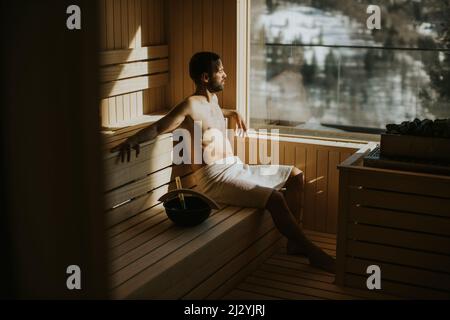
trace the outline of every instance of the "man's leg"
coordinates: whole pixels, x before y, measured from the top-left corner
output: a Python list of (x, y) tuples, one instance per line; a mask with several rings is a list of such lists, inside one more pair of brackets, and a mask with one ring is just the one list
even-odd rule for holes
[(296, 222), (294, 217), (291, 212), (282, 193), (274, 190), (268, 200), (265, 208), (270, 212), (275, 225), (280, 232), (285, 236), (297, 247), (302, 249), (308, 257), (312, 265), (333, 273), (335, 272), (335, 260), (307, 239)]
[[(289, 208), (293, 214), (298, 224), (301, 218), (301, 209), (303, 198), (302, 200), (304, 185), (304, 178), (303, 173), (299, 168), (294, 167), (289, 178), (283, 187), (286, 189), (283, 193)], [(288, 240), (287, 245), (287, 254), (297, 254), (306, 255), (305, 249), (295, 244), (295, 242)]]
[(304, 178), (303, 173), (299, 168), (294, 167), (292, 171), (290, 176), (283, 187), (287, 190), (283, 191), (287, 203), (289, 208), (295, 217), (298, 223), (300, 220), (302, 200), (302, 194), (304, 186)]

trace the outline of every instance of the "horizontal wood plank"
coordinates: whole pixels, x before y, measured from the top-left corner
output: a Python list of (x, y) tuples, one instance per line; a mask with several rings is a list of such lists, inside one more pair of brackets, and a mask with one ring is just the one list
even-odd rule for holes
[(160, 203), (122, 222), (115, 225), (109, 227), (107, 231), (108, 238), (110, 238), (143, 222), (161, 213), (165, 210), (162, 203)]
[[(106, 212), (107, 218), (109, 225), (113, 225), (129, 218), (152, 207), (158, 203), (158, 199), (167, 192), (176, 188), (175, 182), (171, 182), (170, 184), (166, 184), (154, 190), (149, 193), (134, 199), (123, 204), (113, 209)], [(191, 175), (186, 176), (181, 179), (183, 186), (190, 188), (195, 187), (195, 178)]]
[[(221, 270), (225, 263), (234, 259), (240, 252), (245, 251), (247, 254), (252, 255), (247, 249), (263, 235), (274, 229), (273, 221), (269, 215), (263, 215), (261, 222), (250, 226), (249, 231), (240, 236), (235, 236), (238, 241), (232, 246), (224, 242), (214, 244), (214, 250), (209, 256), (208, 263), (199, 264), (199, 267), (195, 268), (196, 272), (189, 277), (184, 278), (175, 285), (177, 286), (173, 286), (159, 296), (160, 299), (180, 298), (184, 297), (193, 288), (200, 284), (210, 276), (214, 276), (218, 270)], [(227, 277), (231, 277), (232, 274), (228, 274)]]
[(161, 87), (168, 85), (169, 81), (169, 75), (166, 71), (166, 73), (156, 74), (158, 75), (143, 76), (109, 82), (102, 84), (100, 90), (100, 97), (103, 98), (111, 97), (128, 93), (144, 90), (152, 88)]
[(443, 217), (410, 213), (398, 211), (363, 207), (352, 205), (350, 207), (348, 219), (349, 222), (355, 222), (377, 226), (388, 227), (406, 230), (415, 231), (439, 235), (450, 235), (450, 219)]
[(217, 299), (222, 297), (227, 292), (236, 286), (240, 282), (263, 261), (269, 257), (272, 253), (279, 246), (280, 234), (277, 230), (272, 229), (257, 241), (252, 244), (247, 250), (243, 251), (236, 257), (218, 270), (190, 292), (183, 297), (183, 299)]
[(160, 60), (149, 61), (143, 62), (134, 62), (132, 63), (115, 65), (103, 68), (100, 71), (100, 78), (101, 82), (105, 82), (114, 81), (122, 79), (136, 77), (140, 76), (153, 74), (167, 72), (168, 70), (168, 59), (162, 59)]
[[(432, 272), (420, 269), (401, 266), (385, 263), (381, 263), (377, 262), (377, 264), (381, 270), (381, 276), (382, 280), (390, 280), (406, 284), (419, 285), (417, 286), (427, 287), (431, 289), (439, 289), (449, 291), (450, 295), (450, 274), (439, 272)], [(353, 258), (346, 258), (346, 271), (352, 273), (368, 277), (366, 271), (368, 266), (375, 263), (368, 260)]]
[(450, 199), (432, 197), (400, 193), (396, 193), (360, 188), (349, 188), (350, 205), (358, 205), (366, 207), (371, 207), (385, 209), (398, 210), (410, 212), (443, 216), (444, 217), (450, 217)]
[(312, 296), (298, 292), (292, 292), (288, 290), (283, 290), (284, 288), (271, 287), (263, 285), (256, 283), (243, 282), (237, 286), (237, 289), (261, 294), (275, 297), (275, 299), (294, 300), (323, 300), (325, 299)]
[(394, 173), (378, 172), (375, 174), (365, 171), (358, 171), (358, 172), (350, 175), (349, 181), (349, 185), (354, 186), (361, 186), (374, 189), (421, 195), (437, 196), (445, 198), (450, 198), (450, 184), (448, 179), (440, 179), (435, 177), (407, 175), (399, 173)]
[[(387, 292), (398, 295), (398, 296), (410, 299), (449, 299), (450, 297), (448, 293), (440, 291), (428, 289), (416, 286), (397, 283), (390, 281), (386, 280), (382, 282), (382, 287), (381, 292)], [(359, 288), (363, 290), (367, 288), (366, 284), (367, 278), (366, 276), (362, 276), (351, 274), (345, 274), (344, 279), (346, 285), (353, 287)]]
[(124, 166), (122, 170), (105, 173), (105, 189), (110, 190), (134, 181), (141, 178), (145, 177), (150, 174), (159, 170), (172, 166), (172, 152), (162, 153), (150, 159), (134, 163), (134, 166)]
[(359, 258), (384, 262), (431, 270), (431, 271), (446, 272), (450, 269), (450, 256), (424, 252), (414, 250), (388, 246), (348, 240), (347, 243), (347, 255)]
[[(193, 228), (149, 253), (113, 275), (112, 281), (115, 286), (114, 292), (119, 296), (128, 296), (132, 294), (137, 296), (156, 297), (161, 290), (166, 290), (180, 280), (179, 270), (170, 267), (192, 255), (196, 251), (195, 249), (203, 246), (214, 238), (222, 236), (224, 231), (233, 226), (241, 222), (245, 215), (250, 216), (251, 209), (243, 209), (236, 207), (227, 207), (227, 208), (210, 218), (200, 225)], [(170, 259), (161, 259), (171, 253)], [(184, 250), (177, 250), (182, 247)]]
[[(129, 240), (112, 249), (112, 262), (110, 270), (113, 273), (120, 272), (120, 269), (124, 268), (132, 263), (156, 250), (167, 243), (183, 235), (188, 229), (177, 226), (172, 222), (168, 218), (164, 211), (158, 221), (151, 222), (144, 226), (141, 224), (129, 232), (123, 233)], [(210, 217), (208, 219), (212, 221), (220, 221), (223, 217), (215, 217), (218, 213), (222, 216), (229, 214), (227, 207), (223, 207), (219, 210), (213, 210)], [(150, 261), (151, 265), (159, 260), (157, 259), (151, 262), (149, 257), (143, 260)], [(161, 258), (157, 254), (156, 257)]]
[(364, 225), (357, 223), (359, 224), (348, 224), (347, 229), (347, 235), (348, 239), (363, 241), (401, 247), (411, 249), (450, 255), (450, 237), (447, 237), (407, 231), (386, 228), (373, 226)]
[(162, 45), (160, 46), (153, 46), (120, 50), (116, 50), (104, 51), (100, 52), (100, 62), (102, 66), (114, 64), (118, 64), (136, 61), (144, 60), (148, 60), (168, 57), (168, 45)]

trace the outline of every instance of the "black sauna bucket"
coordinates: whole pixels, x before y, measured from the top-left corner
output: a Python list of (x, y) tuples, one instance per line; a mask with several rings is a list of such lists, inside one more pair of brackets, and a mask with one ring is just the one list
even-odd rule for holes
[[(219, 207), (215, 201), (203, 194), (191, 189), (176, 189), (162, 196), (158, 201), (162, 201), (168, 218), (177, 225), (182, 226), (194, 226), (200, 224), (208, 218), (212, 209), (219, 209)], [(181, 192), (184, 196), (184, 198), (186, 209), (183, 209), (181, 202), (178, 196)]]

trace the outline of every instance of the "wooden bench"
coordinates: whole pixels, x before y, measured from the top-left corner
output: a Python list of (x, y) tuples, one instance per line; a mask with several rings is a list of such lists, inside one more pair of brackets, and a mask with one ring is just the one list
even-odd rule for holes
[(138, 158), (133, 154), (130, 162), (121, 163), (116, 154), (109, 153), (108, 149), (122, 141), (127, 136), (135, 132), (138, 128), (127, 128), (119, 131), (105, 139), (104, 171), (106, 176), (105, 185), (105, 205), (107, 218), (110, 255), (109, 259), (110, 285), (112, 298), (119, 299), (127, 298), (150, 299), (217, 299), (222, 297), (282, 245), (282, 237), (273, 224), (270, 214), (259, 209), (225, 206), (212, 212), (211, 216), (202, 224), (191, 228), (177, 227), (168, 219), (162, 206), (156, 199), (175, 187), (174, 178), (180, 176), (184, 187), (194, 188), (196, 182), (189, 167), (172, 165), (172, 136), (168, 134), (162, 135), (153, 141), (143, 144)]

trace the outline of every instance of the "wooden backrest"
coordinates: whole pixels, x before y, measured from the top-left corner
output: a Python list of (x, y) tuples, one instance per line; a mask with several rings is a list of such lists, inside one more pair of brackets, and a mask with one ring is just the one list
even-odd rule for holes
[(105, 98), (123, 94), (167, 85), (169, 80), (168, 45), (154, 46), (130, 49), (105, 51), (100, 54), (100, 60), (101, 68), (100, 72), (101, 86), (101, 98)]
[(174, 189), (175, 185), (174, 181), (176, 176), (180, 176), (184, 188), (191, 188), (195, 186), (195, 182), (191, 171), (190, 166), (180, 165), (173, 165), (172, 157), (173, 141), (171, 133), (158, 136), (155, 140), (141, 144), (141, 151), (137, 159), (133, 151), (130, 162), (121, 162), (117, 153), (106, 153), (104, 160), (105, 182), (105, 207), (107, 215), (107, 222), (108, 226), (112, 226), (156, 205), (159, 204), (158, 199), (170, 190)]

